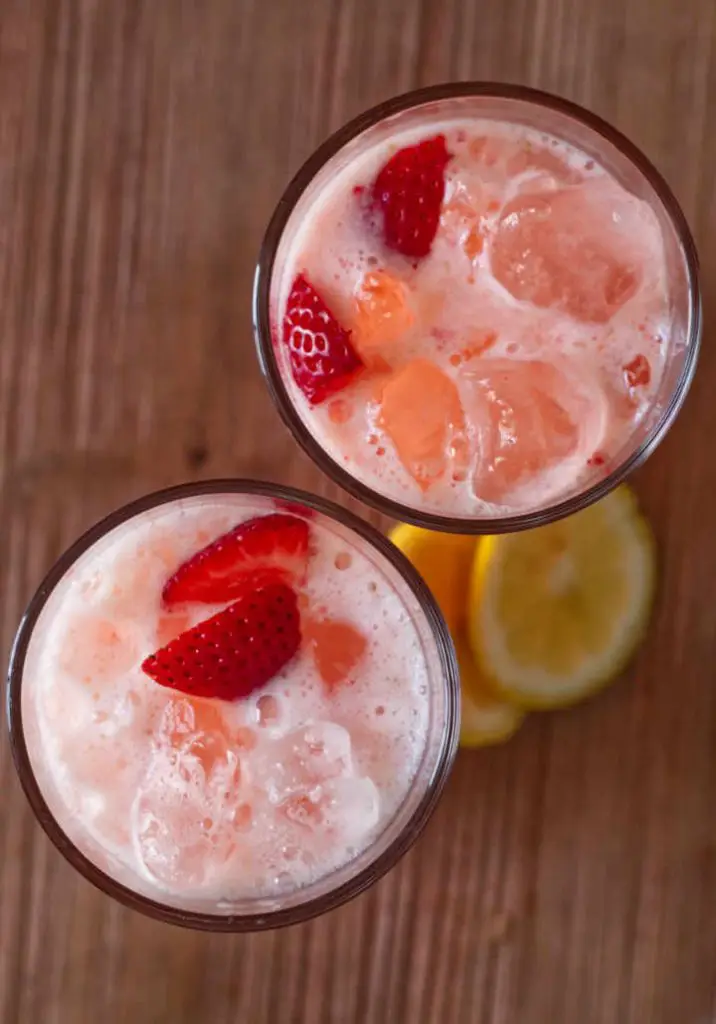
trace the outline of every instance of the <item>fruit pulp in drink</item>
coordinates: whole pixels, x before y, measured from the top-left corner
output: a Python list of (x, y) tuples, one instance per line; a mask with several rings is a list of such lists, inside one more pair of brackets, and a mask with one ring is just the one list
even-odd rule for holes
[[(22, 703), (25, 736), (33, 768), (48, 806), (71, 841), (106, 873), (135, 891), (178, 906), (190, 898), (229, 911), (239, 901), (285, 894), (325, 878), (368, 849), (402, 806), (423, 756), (430, 719), (430, 672), (417, 608), (386, 573), (382, 558), (350, 530), (310, 510), (284, 512), (266, 497), (215, 495), (181, 499), (137, 515), (105, 535), (78, 559), (52, 593), (32, 634), (23, 676)], [(240, 687), (252, 691), (229, 700), (238, 647), (250, 670), (262, 671), (264, 653), (275, 651), (285, 627), (270, 617), (255, 621), (255, 594), (289, 591), (300, 630), (299, 647), (270, 679), (243, 677)], [(254, 632), (234, 636), (210, 630), (206, 622), (236, 607)], [(307, 542), (290, 552), (280, 531), (299, 523)], [(241, 531), (247, 523), (269, 524), (259, 542), (247, 542)], [(239, 531), (239, 542), (229, 559), (215, 540)], [(212, 687), (222, 686), (221, 664), (229, 665), (227, 690), (211, 697)], [(152, 652), (159, 682), (146, 671)], [(212, 549), (211, 564), (196, 553)]]
[(375, 145), (354, 140), (350, 156), (338, 154), (312, 183), (292, 214), (279, 246), (270, 289), (274, 349), (290, 399), (315, 440), (337, 464), (370, 489), (411, 508), (452, 516), (487, 518), (538, 510), (583, 489), (610, 471), (634, 442), (644, 418), (655, 404), (670, 351), (683, 341), (673, 324), (663, 229), (650, 203), (631, 192), (591, 156), (556, 137), (523, 125), (476, 119), (441, 120), (426, 114), (418, 126), (382, 135)]

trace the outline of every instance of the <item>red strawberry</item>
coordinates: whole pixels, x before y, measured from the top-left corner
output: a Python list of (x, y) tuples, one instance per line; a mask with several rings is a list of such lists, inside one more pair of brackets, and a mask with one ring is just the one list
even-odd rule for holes
[(311, 404), (319, 404), (348, 385), (363, 365), (351, 343), (350, 332), (342, 327), (322, 298), (303, 275), (299, 273), (294, 282), (287, 302), (283, 327), (283, 340), (289, 351), (292, 372), (295, 382)]
[(447, 149), (444, 135), (440, 134), (414, 145), (402, 148), (392, 156), (379, 172), (372, 187), (372, 205), (382, 212), (382, 231), (385, 245), (412, 259), (421, 259), (429, 254), (438, 228), (445, 189), (445, 168), (452, 156)]
[(246, 591), (247, 578), (252, 579), (254, 587), (264, 580), (282, 581), (291, 584), (303, 579), (308, 558), (309, 526), (304, 520), (282, 513), (273, 513), (241, 523), (184, 562), (164, 586), (162, 596), (166, 607), (185, 602), (216, 603), (232, 600)]
[(296, 594), (286, 583), (266, 583), (255, 590), (247, 591), (226, 609), (182, 633), (167, 645), (145, 659), (142, 670), (160, 685), (194, 696), (232, 700), (246, 697), (269, 682), (295, 655), (301, 643), (300, 620)]

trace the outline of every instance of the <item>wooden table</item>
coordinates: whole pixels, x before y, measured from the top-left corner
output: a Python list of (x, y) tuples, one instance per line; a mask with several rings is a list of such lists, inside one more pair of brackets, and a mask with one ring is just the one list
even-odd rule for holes
[[(683, 204), (700, 244), (708, 325), (716, 271), (716, 9), (710, 0), (108, 0), (4, 0), (0, 12), (0, 383), (2, 643), (5, 655), (23, 605), (50, 563), (80, 530), (116, 505), (160, 485), (208, 476), (253, 475), (295, 483), (345, 501), (301, 455), (281, 426), (258, 376), (250, 329), (250, 279), (264, 225), (288, 176), (327, 133), (360, 110), (396, 92), (449, 78), (489, 78), (533, 84), (580, 101), (616, 124), (660, 166)], [(661, 595), (648, 644), (622, 684), (574, 712), (534, 718), (505, 748), (461, 755), (441, 805), (419, 846), (372, 892), (323, 920), (280, 933), (214, 937), (159, 925), (118, 907), (73, 873), (36, 826), (15, 779), (4, 734), (0, 742), (0, 1015), (3, 1024), (301, 1024), (712, 1024), (716, 1019), (716, 538), (713, 503), (716, 499), (716, 361), (708, 328), (696, 385), (675, 430), (636, 481), (661, 543)]]

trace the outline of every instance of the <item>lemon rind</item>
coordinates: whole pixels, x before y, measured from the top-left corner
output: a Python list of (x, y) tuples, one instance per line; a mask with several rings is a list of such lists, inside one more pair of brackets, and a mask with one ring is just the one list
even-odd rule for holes
[[(460, 734), (460, 747), (473, 749), (479, 747), (495, 745), (506, 741), (512, 737), (521, 726), (526, 716), (523, 710), (499, 699), (486, 701), (480, 706), (473, 701), (471, 695), (462, 695), (462, 718)], [(478, 715), (482, 718), (480, 724), (471, 723), (471, 717)]]
[(625, 577), (633, 583), (627, 614), (622, 622), (619, 635), (602, 656), (587, 660), (577, 678), (557, 674), (541, 669), (525, 669), (515, 665), (504, 644), (500, 625), (495, 616), (493, 603), (484, 599), (490, 588), (490, 575), (500, 569), (500, 547), (515, 541), (515, 536), (483, 537), (478, 545), (471, 578), (469, 636), (472, 649), (485, 684), (495, 696), (526, 710), (545, 710), (573, 705), (605, 688), (621, 673), (631, 660), (647, 628), (656, 587), (656, 566), (654, 538), (649, 525), (640, 512), (634, 494), (623, 485), (600, 503), (604, 513), (611, 518), (610, 527), (623, 531), (626, 537), (621, 549), (632, 562), (625, 570)]

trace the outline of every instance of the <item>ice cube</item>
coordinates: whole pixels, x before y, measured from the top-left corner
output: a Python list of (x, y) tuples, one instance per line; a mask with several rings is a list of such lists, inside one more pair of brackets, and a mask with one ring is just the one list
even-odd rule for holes
[(315, 831), (322, 825), (324, 818), (323, 810), (321, 804), (322, 790), (320, 786), (307, 793), (295, 794), (287, 798), (279, 804), (278, 811), (292, 823), (310, 831)]
[(255, 751), (252, 766), (255, 782), (265, 790), (271, 803), (278, 804), (292, 795), (304, 795), (324, 781), (349, 773), (352, 769), (352, 754), (350, 734), (342, 726), (328, 722), (317, 722), (311, 725), (298, 728), (281, 737), (263, 742)]
[(473, 487), (476, 496), (487, 501), (500, 502), (520, 488), (568, 460), (583, 455), (585, 464), (589, 454), (600, 446), (605, 432), (608, 414), (607, 400), (597, 381), (583, 379), (567, 365), (560, 366), (537, 360), (487, 359), (464, 375), (465, 393), (469, 396), (471, 416), (475, 429), (477, 456)]
[(379, 424), (391, 440), (402, 463), (423, 490), (427, 490), (433, 482), (443, 476), (451, 462), (451, 446), (455, 437), (464, 432), (464, 417), (459, 395), (455, 383), (433, 363), (423, 358), (412, 361), (391, 376), (382, 389), (379, 418)]
[(607, 179), (590, 180), (580, 186), (551, 192), (519, 195), (504, 207), (490, 246), (491, 269), (494, 276), (514, 298), (544, 308), (556, 308), (583, 322), (605, 323), (638, 291), (648, 257), (642, 203)]
[(157, 881), (173, 889), (202, 887), (223, 869), (235, 849), (239, 832), (247, 830), (247, 820), (235, 820), (236, 806), (242, 806), (238, 793), (239, 763), (235, 754), (229, 754), (223, 764), (214, 764), (208, 773), (204, 763), (192, 753), (160, 746), (156, 751), (133, 807), (132, 820), (135, 849), (148, 874)]
[(484, 185), (504, 193), (518, 178), (522, 181), (548, 182), (552, 188), (560, 184), (574, 184), (582, 180), (582, 174), (548, 143), (541, 145), (531, 140), (498, 135), (489, 136), (477, 135), (468, 142), (468, 166)]
[(396, 344), (413, 326), (415, 319), (407, 286), (393, 275), (382, 269), (366, 272), (357, 288), (353, 302), (353, 343), (365, 364), (372, 369), (386, 369), (392, 361), (392, 350)]
[(166, 748), (174, 748), (197, 759), (207, 776), (217, 766), (229, 764), (232, 749), (239, 745), (218, 703), (210, 700), (182, 696), (169, 698), (162, 710), (154, 737), (155, 743)]
[(316, 835), (330, 835), (333, 840), (348, 845), (360, 845), (379, 821), (380, 796), (371, 778), (350, 775), (339, 778), (331, 779), (307, 792), (289, 797), (278, 806), (279, 812), (302, 831)]

